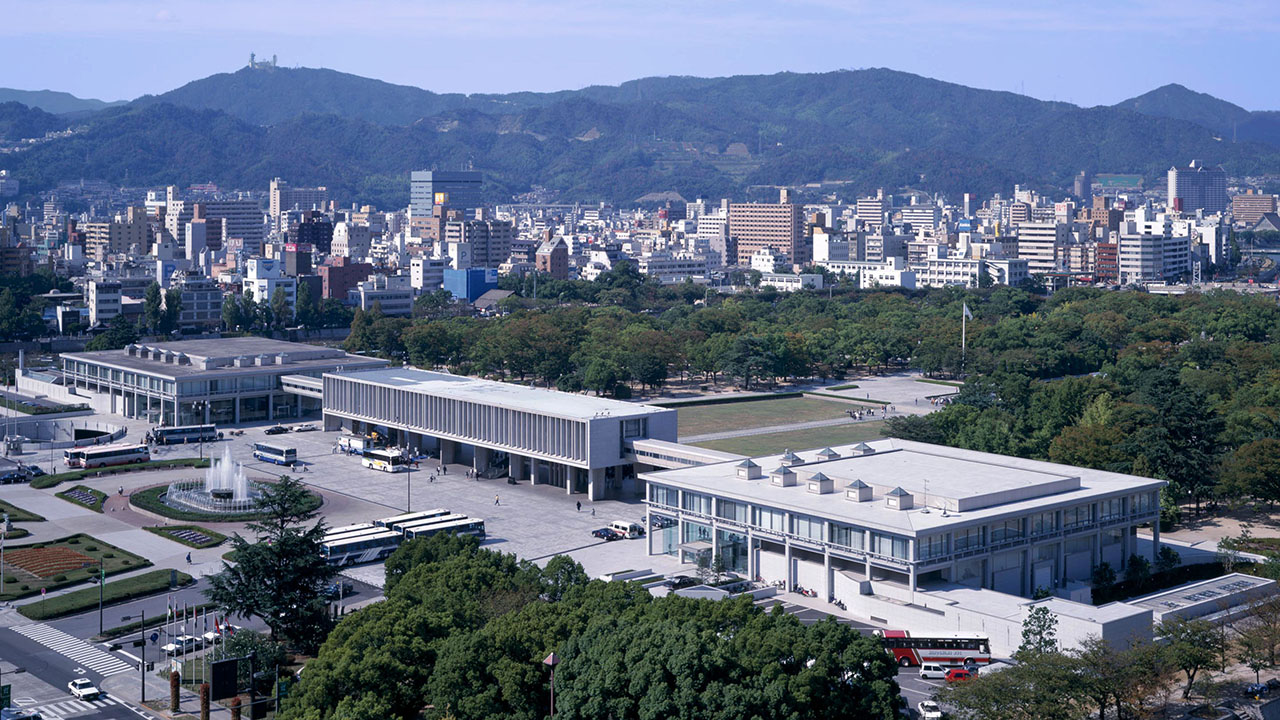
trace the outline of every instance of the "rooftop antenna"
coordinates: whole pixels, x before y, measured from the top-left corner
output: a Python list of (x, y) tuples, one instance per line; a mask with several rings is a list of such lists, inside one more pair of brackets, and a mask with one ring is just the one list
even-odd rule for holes
[(924, 496), (922, 502), (923, 507), (921, 511), (923, 515), (924, 514), (928, 514), (931, 512), (928, 504), (929, 500), (928, 491), (928, 481), (927, 477), (924, 481)]

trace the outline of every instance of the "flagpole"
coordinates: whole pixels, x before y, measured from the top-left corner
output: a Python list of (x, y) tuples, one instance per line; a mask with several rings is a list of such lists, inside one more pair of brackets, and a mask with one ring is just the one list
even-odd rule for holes
[(969, 313), (966, 305), (962, 305), (962, 355), (961, 370), (963, 374), (964, 363), (966, 354), (967, 326), (967, 318)]

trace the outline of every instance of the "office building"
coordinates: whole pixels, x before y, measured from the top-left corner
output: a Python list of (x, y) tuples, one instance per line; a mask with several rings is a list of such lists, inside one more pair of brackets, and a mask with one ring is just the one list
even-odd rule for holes
[(498, 269), (486, 268), (472, 268), (461, 270), (445, 268), (443, 272), (443, 289), (449, 292), (456, 298), (469, 303), (474, 301), (486, 292), (497, 288), (498, 282)]
[(185, 425), (203, 423), (229, 424), (300, 417), (319, 410), (319, 402), (283, 392), (280, 377), (287, 375), (303, 375), (318, 378), (325, 372), (384, 367), (387, 361), (353, 355), (331, 348), (253, 337), (134, 344), (120, 350), (62, 354), (62, 366), (67, 389), (88, 400), (95, 409), (166, 425)]
[(442, 463), (471, 463), (478, 473), (492, 478), (495, 468), (515, 480), (563, 488), (569, 493), (585, 493), (592, 501), (636, 491), (631, 452), (632, 443), (651, 438), (674, 443), (676, 436), (676, 411), (590, 396), (408, 368), (325, 374), (323, 378), (324, 429), (346, 428), (358, 433), (377, 431), (399, 445), (419, 452), (437, 451)]
[(1250, 226), (1255, 225), (1266, 213), (1275, 213), (1277, 209), (1277, 197), (1272, 194), (1259, 194), (1251, 190), (1247, 193), (1235, 195), (1232, 199), (1232, 214), (1234, 222)]
[(377, 273), (358, 283), (349, 295), (356, 306), (365, 311), (372, 311), (376, 304), (384, 315), (406, 317), (412, 314), (414, 299), (413, 289), (408, 275), (389, 275)]
[(291, 320), (296, 311), (297, 279), (284, 274), (282, 263), (276, 260), (255, 257), (248, 260), (242, 282), (242, 293), (249, 295), (257, 302), (273, 303), (277, 289), (283, 293), (288, 305)]
[(729, 208), (729, 233), (736, 245), (737, 254), (736, 263), (745, 266), (750, 264), (752, 256), (759, 250), (771, 247), (786, 254), (795, 265), (806, 266), (812, 259), (812, 250), (809, 240), (805, 235), (803, 206), (787, 202), (775, 204), (731, 204)]
[(923, 231), (930, 232), (934, 231), (942, 220), (941, 210), (936, 204), (928, 203), (904, 206), (901, 211), (901, 219), (904, 224), (910, 225), (913, 233), (918, 234)]
[(1018, 225), (1016, 230), (1018, 257), (1027, 260), (1029, 272), (1033, 274), (1047, 274), (1065, 269), (1065, 250), (1070, 238), (1070, 228), (1066, 225), (1053, 222), (1025, 222)]
[(357, 283), (367, 278), (374, 270), (373, 264), (352, 262), (348, 257), (331, 257), (316, 269), (321, 279), (322, 285), (322, 297), (326, 299), (332, 298), (343, 302), (347, 301), (349, 292), (355, 287)]
[(438, 257), (417, 256), (410, 258), (410, 284), (416, 293), (432, 292), (441, 288), (443, 284), (444, 272), (448, 265), (447, 259)]
[(318, 252), (324, 255), (330, 255), (334, 230), (334, 225), (323, 215), (312, 213), (305, 213), (302, 221), (290, 228), (290, 239), (298, 243), (305, 243), (310, 245)]
[(877, 232), (885, 224), (890, 207), (889, 203), (881, 190), (875, 197), (867, 197), (858, 199), (855, 206), (855, 216), (857, 224), (863, 228)]
[(446, 222), (444, 229), (444, 240), (445, 244), (464, 243), (470, 245), (470, 261), (468, 266), (487, 267), (496, 268), (510, 256), (512, 243), (517, 235), (515, 227), (511, 222), (487, 219), (461, 220)]
[(819, 290), (823, 289), (823, 278), (822, 274), (792, 273), (762, 273), (759, 285), (763, 287), (770, 287), (783, 292), (791, 292), (808, 289)]
[(1187, 168), (1172, 167), (1168, 172), (1168, 205), (1171, 210), (1188, 214), (1195, 214), (1199, 209), (1207, 213), (1226, 212), (1228, 199), (1226, 191), (1226, 171), (1220, 166), (1208, 167), (1198, 160), (1193, 160)]
[(410, 203), (410, 212), (413, 217), (431, 217), (434, 205), (445, 205), (452, 209), (459, 210), (466, 214), (482, 205), (482, 176), (480, 172), (427, 170), (411, 172)]
[(86, 302), (89, 312), (90, 326), (106, 325), (113, 318), (122, 312), (122, 290), (121, 283), (109, 280), (89, 279), (86, 297)]
[[(223, 291), (216, 282), (195, 271), (176, 272), (170, 285), (180, 293), (180, 308), (178, 324), (181, 328), (209, 329), (218, 327), (221, 322), (221, 311), (224, 295)], [(167, 294), (162, 297), (162, 302), (167, 300)]]
[(545, 241), (539, 246), (535, 254), (535, 267), (537, 272), (549, 274), (553, 279), (562, 280), (568, 279), (568, 246), (563, 237), (556, 237)]
[(369, 226), (344, 221), (336, 223), (333, 228), (330, 251), (333, 256), (362, 260), (368, 256), (372, 243), (372, 235)]
[(270, 182), (269, 191), (269, 216), (271, 223), (278, 224), (281, 214), (291, 210), (322, 210), (328, 202), (329, 198), (327, 187), (293, 187), (279, 178), (275, 178)]
[(144, 254), (150, 251), (152, 237), (149, 223), (142, 208), (130, 208), (123, 214), (117, 215), (113, 220), (81, 223), (77, 229), (84, 235), (86, 255), (99, 262), (105, 261), (107, 256), (133, 252)]

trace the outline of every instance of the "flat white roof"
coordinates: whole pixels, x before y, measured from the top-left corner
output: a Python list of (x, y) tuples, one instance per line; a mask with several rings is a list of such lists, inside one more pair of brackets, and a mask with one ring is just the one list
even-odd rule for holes
[(672, 409), (631, 403), (583, 394), (567, 393), (559, 391), (406, 367), (336, 373), (325, 373), (327, 377), (392, 387), (417, 393), (467, 401), (479, 404), (585, 421), (605, 417), (624, 418), (676, 412)]
[[(816, 450), (795, 451), (802, 463), (790, 466), (798, 482), (790, 488), (772, 484), (769, 474), (783, 463), (783, 454), (751, 458), (762, 470), (761, 478), (749, 480), (738, 477), (736, 461), (644, 473), (641, 477), (656, 483), (910, 536), (988, 522), (992, 519), (1081, 504), (1103, 498), (1159, 489), (1164, 481), (1026, 459), (897, 439), (885, 439), (860, 444), (834, 446), (838, 458), (823, 460)], [(907, 510), (888, 508), (884, 497), (898, 487), (913, 496), (915, 508)], [(834, 492), (823, 494), (809, 492), (806, 480), (819, 471), (833, 481)], [(847, 497), (847, 486), (859, 480), (872, 488), (872, 499), (860, 503)], [(862, 455), (859, 445), (875, 452)]]

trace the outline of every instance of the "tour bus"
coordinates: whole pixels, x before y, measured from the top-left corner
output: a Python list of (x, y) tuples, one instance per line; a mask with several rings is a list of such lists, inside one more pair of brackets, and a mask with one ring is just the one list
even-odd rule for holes
[(223, 437), (217, 430), (215, 425), (193, 425), (189, 426), (163, 427), (154, 428), (151, 432), (151, 436), (158, 445), (191, 443), (203, 441), (208, 442), (219, 440)]
[(407, 522), (397, 523), (390, 528), (402, 534), (411, 529), (420, 529), (432, 525), (459, 520), (467, 516), (463, 514), (458, 514), (451, 513), (427, 519), (423, 519)]
[(459, 535), (471, 535), (483, 540), (485, 536), (485, 525), (484, 520), (471, 518), (464, 518), (454, 521), (430, 525), (423, 527), (406, 529), (404, 536), (406, 540), (410, 540), (421, 537), (429, 537), (441, 532)]
[(921, 636), (913, 636), (902, 630), (878, 630), (874, 633), (882, 637), (885, 648), (893, 655), (896, 662), (903, 667), (920, 665), (924, 663), (957, 666), (986, 665), (992, 662), (988, 637), (980, 633), (968, 632), (937, 632)]
[(97, 447), (75, 448), (64, 451), (64, 462), (68, 467), (83, 468), (92, 468), (150, 461), (149, 448), (145, 445), (108, 445)]
[(408, 460), (402, 451), (385, 449), (366, 450), (363, 455), (362, 463), (364, 467), (381, 471), (394, 473), (408, 470)]
[(273, 463), (279, 465), (292, 465), (296, 463), (297, 459), (297, 449), (290, 447), (284, 447), (267, 443), (254, 443), (253, 456), (257, 459)]
[(437, 517), (449, 514), (448, 510), (440, 508), (423, 511), (417, 511), (375, 520), (373, 524), (379, 527), (383, 527), (392, 528), (397, 525), (401, 525)]
[(382, 560), (391, 555), (404, 539), (402, 535), (390, 530), (380, 529), (370, 534), (355, 536), (321, 543), (321, 553), (327, 563), (338, 566), (364, 563)]
[(352, 525), (327, 530), (323, 538), (324, 541), (334, 540), (381, 529), (369, 523), (363, 523)]

